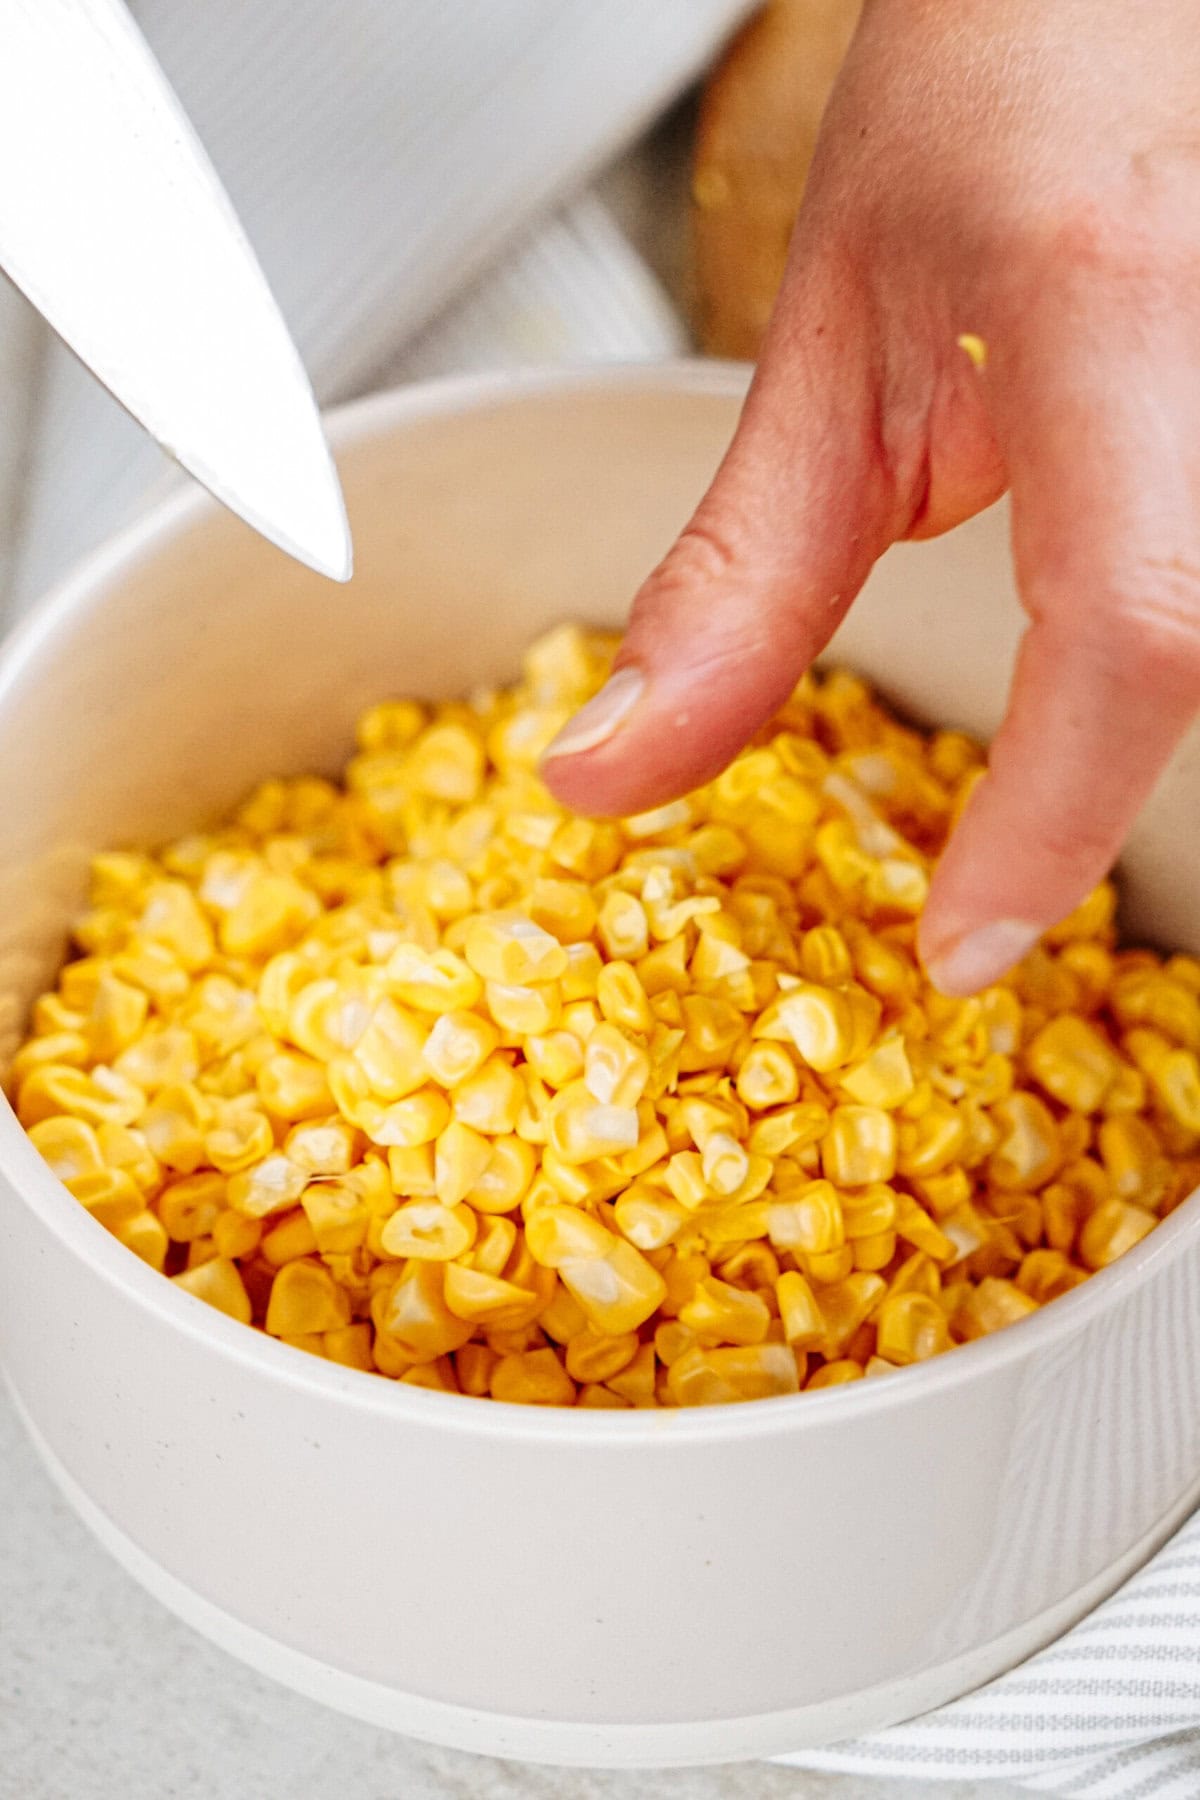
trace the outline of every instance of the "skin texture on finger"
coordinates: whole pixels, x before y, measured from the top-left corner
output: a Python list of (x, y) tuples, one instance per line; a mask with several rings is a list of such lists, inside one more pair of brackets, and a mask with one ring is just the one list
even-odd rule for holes
[(1200, 416), (1200, 365), (1186, 310), (1168, 286), (1159, 299), (1077, 281), (1057, 284), (1013, 370), (1008, 452), (1013, 484), (1014, 555), (1022, 596), (1032, 621), (1019, 656), (1007, 716), (992, 748), (989, 772), (974, 793), (937, 871), (920, 930), (921, 950), (935, 980), (951, 992), (972, 992), (997, 977), (1036, 935), (1065, 915), (1108, 872), (1139, 809), (1200, 705), (1200, 450), (1193, 422)]
[(716, 775), (785, 699), (801, 673), (827, 641), (881, 550), (894, 534), (892, 485), (880, 454), (876, 393), (849, 276), (840, 293), (823, 270), (818, 282), (800, 268), (778, 310), (733, 443), (692, 521), (638, 593), (616, 669), (640, 671), (643, 681), (634, 703), (613, 710), (611, 734), (598, 741), (595, 707), (549, 749), (541, 769), (549, 786), (565, 803), (594, 815), (633, 812), (663, 802)]

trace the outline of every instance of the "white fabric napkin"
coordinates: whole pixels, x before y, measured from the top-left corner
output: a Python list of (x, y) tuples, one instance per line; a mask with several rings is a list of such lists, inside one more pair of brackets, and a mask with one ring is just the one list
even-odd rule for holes
[[(134, 6), (234, 194), (324, 401), (451, 370), (598, 357), (662, 357), (686, 347), (687, 334), (659, 286), (585, 182), (697, 74), (753, 0), (404, 0), (138, 0)], [(1101, 1800), (1196, 1800), (1200, 1793), (1200, 1515), (1106, 1603), (1049, 1649), (968, 1698), (873, 1737), (779, 1760), (810, 1768), (921, 1781), (995, 1777), (1036, 1791)], [(79, 554), (182, 478), (1, 283), (0, 290), (0, 619), (6, 592), (18, 610)]]

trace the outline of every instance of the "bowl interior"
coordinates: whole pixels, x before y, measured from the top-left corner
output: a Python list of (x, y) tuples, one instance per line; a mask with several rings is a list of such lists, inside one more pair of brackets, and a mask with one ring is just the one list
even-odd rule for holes
[[(735, 423), (745, 374), (715, 365), (690, 365), (410, 389), (345, 410), (333, 427), (357, 550), (354, 582), (341, 589), (292, 563), (199, 493), (170, 506), (86, 565), (17, 633), (0, 661), (0, 1066), (17, 1042), (30, 998), (52, 977), (70, 914), (79, 905), (88, 852), (100, 846), (151, 843), (214, 819), (263, 774), (339, 768), (359, 709), (385, 694), (448, 695), (512, 675), (528, 640), (563, 617), (618, 625), (641, 578), (667, 547), (709, 480)], [(999, 507), (941, 541), (897, 548), (883, 559), (829, 652), (864, 672), (913, 718), (990, 733), (999, 719), (1020, 622), (1009, 570), (1006, 512)], [(1193, 902), (1200, 849), (1178, 826), (1200, 794), (1200, 740), (1193, 734), (1143, 816), (1126, 857), (1127, 917), (1134, 931), (1180, 947), (1200, 944)]]

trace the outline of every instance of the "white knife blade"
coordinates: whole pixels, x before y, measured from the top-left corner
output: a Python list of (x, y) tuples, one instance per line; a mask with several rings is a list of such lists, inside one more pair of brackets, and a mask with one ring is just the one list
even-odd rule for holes
[(162, 446), (224, 503), (281, 548), (338, 581), (351, 575), (351, 544), (342, 497), (308, 378), (260, 267), (208, 157), (122, 0), (0, 0), (0, 264), (71, 348)]

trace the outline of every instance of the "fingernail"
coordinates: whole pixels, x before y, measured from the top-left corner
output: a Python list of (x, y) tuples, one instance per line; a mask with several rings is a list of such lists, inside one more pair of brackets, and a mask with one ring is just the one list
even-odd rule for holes
[(636, 667), (625, 667), (614, 673), (596, 695), (587, 702), (567, 723), (547, 747), (541, 759), (542, 763), (564, 756), (572, 756), (596, 748), (611, 738), (636, 704), (645, 686), (644, 674)]
[(935, 987), (945, 994), (960, 997), (975, 994), (1002, 976), (1029, 951), (1041, 936), (1042, 927), (1032, 922), (1016, 919), (1000, 919), (958, 938), (928, 960), (927, 971)]

